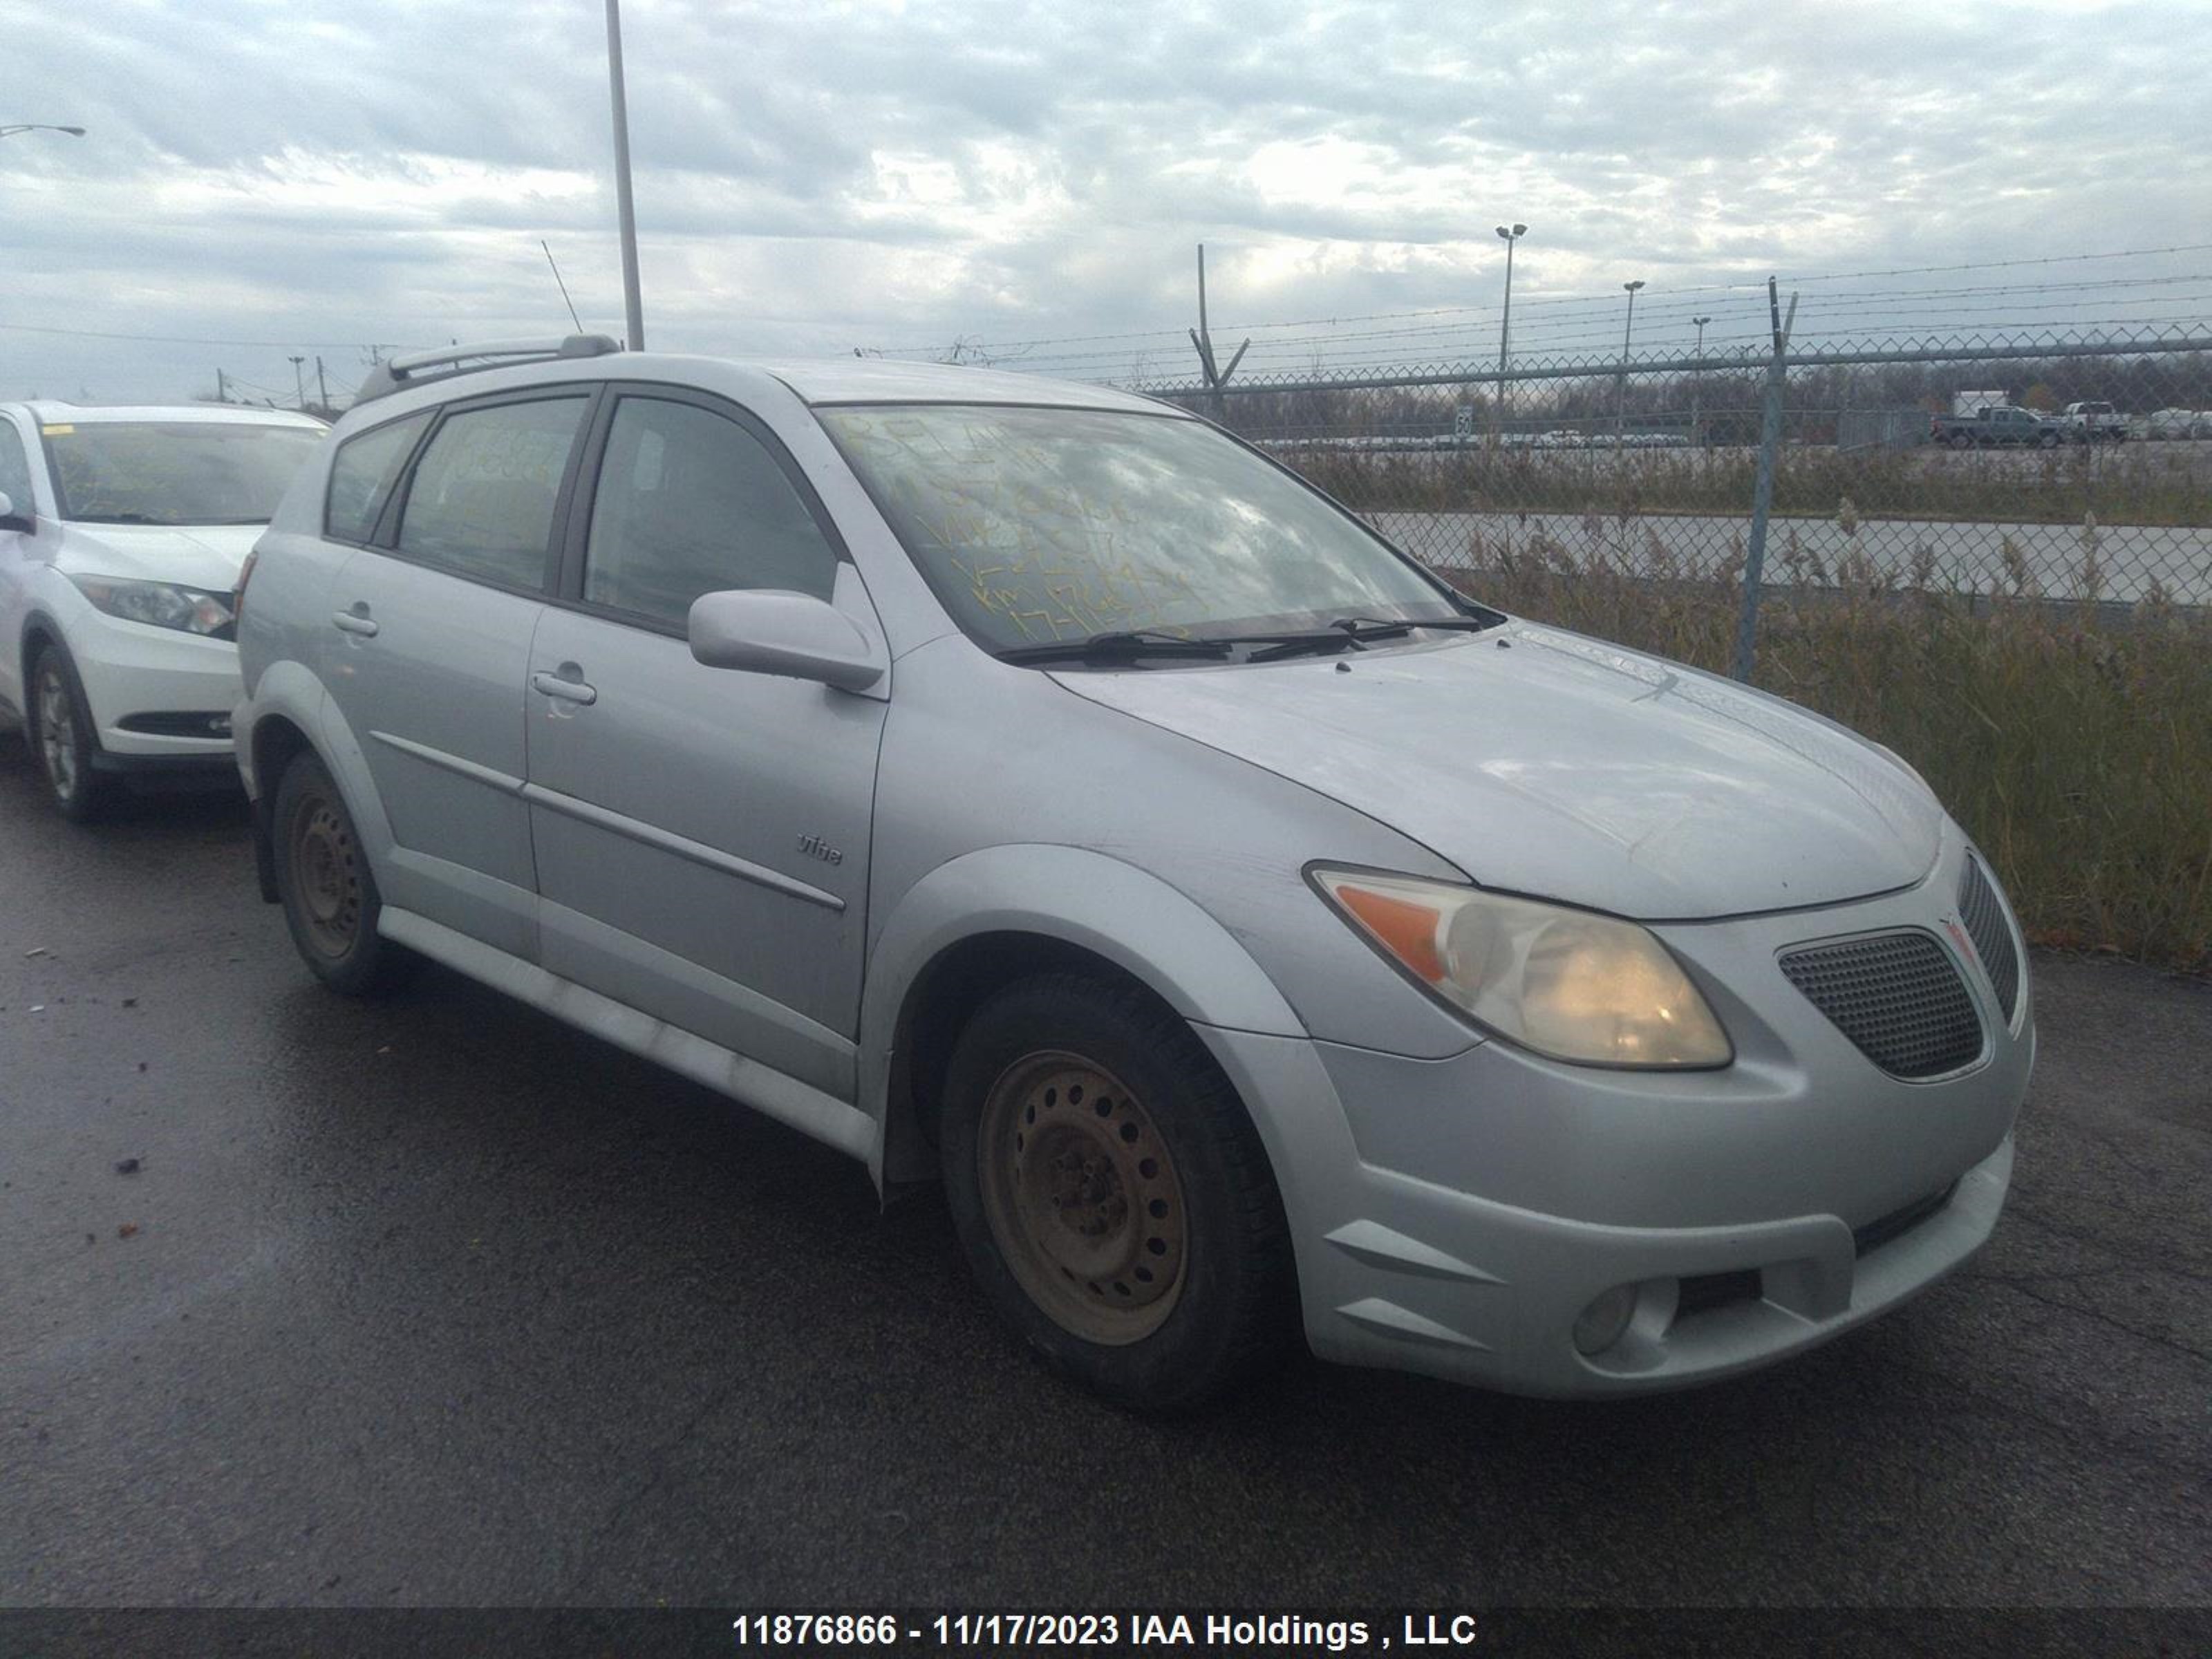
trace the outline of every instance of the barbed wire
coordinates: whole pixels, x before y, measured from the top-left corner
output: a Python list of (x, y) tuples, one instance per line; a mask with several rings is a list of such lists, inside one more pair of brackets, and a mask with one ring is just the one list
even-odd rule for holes
[[(1781, 276), (1778, 279), (1791, 286), (1897, 276), (2039, 268), (2128, 258), (2212, 252), (2212, 242), (1943, 265), (1928, 265)], [(1285, 320), (1224, 323), (1216, 325), (1224, 333), (1255, 334), (1287, 328), (1339, 328), (1344, 324), (1452, 315), (1496, 317), (1501, 308), (1495, 305), (1470, 305)], [(963, 337), (970, 349), (988, 353), (1010, 353), (1055, 345), (1122, 343), (1148, 340), (1182, 343), (1186, 339), (1181, 327), (996, 341)], [(1698, 307), (1703, 294), (1743, 293), (1755, 298), (1763, 295), (1765, 278), (1668, 288), (1662, 295), (1644, 299), (1643, 305)], [(1516, 311), (1559, 306), (1620, 308), (1620, 295), (1547, 295), (1536, 294), (1516, 301)], [(946, 350), (945, 342), (926, 344), (872, 348), (886, 356), (928, 356)], [(2018, 292), (2071, 285), (2054, 284), (2005, 284), (1990, 291)], [(2108, 279), (2119, 286), (2138, 285), (2163, 278)], [(1954, 289), (1921, 292), (1963, 292)]]
[[(2077, 310), (2075, 302), (2020, 303), (2010, 305), (2008, 314), (1956, 315), (1933, 296), (1919, 303), (1898, 305), (1875, 299), (1835, 306), (1830, 314), (1846, 329), (1859, 326), (1865, 315), (1885, 315), (1897, 326), (1928, 331), (1969, 328), (2020, 330), (2037, 325), (2033, 314)], [(1495, 340), (1474, 337), (1458, 331), (1391, 330), (1351, 335), (1253, 342), (1247, 360), (1255, 370), (1291, 356), (1310, 357), (1313, 347), (1386, 339), (1431, 343), (1425, 357), (1496, 356)], [(2122, 313), (2101, 313), (2100, 320), (2112, 324), (2184, 319), (2204, 314), (2212, 303), (2212, 285), (2191, 293), (2143, 296), (2144, 307), (2154, 301), (2168, 310), (2133, 307)], [(1614, 338), (1620, 333), (1620, 306), (1588, 328), (1571, 331), (1548, 330), (1514, 344), (1515, 356), (1558, 349), (1581, 342)], [(1078, 372), (1090, 365), (1125, 363), (1131, 354), (1102, 352), (997, 361), (1018, 362), (1031, 372)], [(1719, 328), (1707, 335), (1708, 349), (1766, 338), (1767, 322), (1762, 305), (1754, 326), (1736, 332)], [(1389, 357), (1329, 354), (1329, 364), (1369, 366), (1415, 355), (1410, 349)], [(1808, 324), (1804, 334), (1836, 332), (1825, 315), (1818, 325)], [(2192, 276), (2185, 280), (2211, 285), (2212, 276)], [(1668, 331), (1647, 326), (1638, 331), (1647, 337)], [(1447, 343), (1464, 340), (1457, 351)]]

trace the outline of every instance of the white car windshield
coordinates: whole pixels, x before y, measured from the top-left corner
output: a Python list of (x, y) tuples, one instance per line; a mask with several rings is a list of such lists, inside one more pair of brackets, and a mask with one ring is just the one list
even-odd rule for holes
[(1301, 482), (1201, 422), (1170, 416), (1076, 409), (964, 404), (830, 407), (817, 412), (939, 597), (969, 635), (992, 650), (1082, 640), (1103, 634), (1154, 631), (1204, 638), (1263, 630), (1456, 619), (1468, 616), (1441, 583)]
[(268, 522), (293, 476), (323, 436), (319, 429), (263, 422), (52, 422), (42, 428), (62, 520), (72, 521), (164, 525), (253, 524)]

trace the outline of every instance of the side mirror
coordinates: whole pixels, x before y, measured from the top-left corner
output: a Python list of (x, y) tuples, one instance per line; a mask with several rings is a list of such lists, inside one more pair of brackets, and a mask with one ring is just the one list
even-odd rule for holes
[(5, 491), (0, 491), (0, 531), (14, 531), (28, 533), (35, 530), (34, 519), (28, 510), (19, 510), (10, 496)]
[(693, 657), (704, 665), (811, 680), (848, 691), (864, 690), (882, 678), (884, 670), (860, 628), (827, 602), (809, 595), (778, 590), (732, 590), (708, 593), (695, 600), (689, 613), (689, 639)]

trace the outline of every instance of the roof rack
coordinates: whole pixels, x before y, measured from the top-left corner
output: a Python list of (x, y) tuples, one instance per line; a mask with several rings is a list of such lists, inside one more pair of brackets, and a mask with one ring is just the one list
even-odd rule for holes
[(606, 335), (574, 334), (567, 336), (482, 342), (398, 355), (376, 364), (357, 391), (354, 402), (358, 405), (423, 382), (496, 367), (521, 363), (595, 357), (621, 350), (620, 343)]

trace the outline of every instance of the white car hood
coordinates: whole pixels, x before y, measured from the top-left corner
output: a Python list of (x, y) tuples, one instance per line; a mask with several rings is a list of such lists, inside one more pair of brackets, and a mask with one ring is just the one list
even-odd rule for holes
[(1431, 648), (1382, 650), (1253, 666), (1056, 674), (1068, 691), (1271, 769), (1394, 827), (1452, 862), (1480, 884), (1649, 920), (1708, 918), (1839, 902), (1908, 885), (1925, 876), (1939, 851), (1943, 811), (1917, 776), (1881, 750), (1826, 720), (1701, 672), (1570, 634), (1517, 624)]
[(181, 527), (67, 522), (53, 562), (63, 573), (175, 583), (218, 593), (232, 591), (244, 558), (266, 528), (263, 524), (198, 526)]

